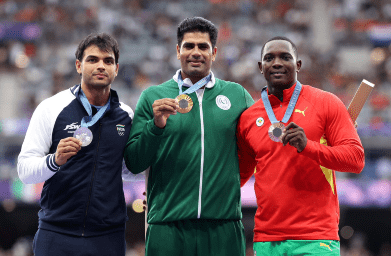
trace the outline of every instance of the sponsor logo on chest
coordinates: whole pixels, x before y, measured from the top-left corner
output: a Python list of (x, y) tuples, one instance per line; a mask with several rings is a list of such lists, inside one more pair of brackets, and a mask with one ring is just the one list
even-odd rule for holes
[(67, 124), (64, 130), (68, 130), (68, 133), (74, 133), (75, 130), (81, 127), (79, 126), (81, 125), (77, 125), (78, 122), (73, 122), (75, 123), (72, 123), (68, 125)]
[(305, 111), (306, 111), (308, 107), (307, 107), (303, 110), (295, 109), (295, 113), (301, 113), (304, 117), (305, 115)]

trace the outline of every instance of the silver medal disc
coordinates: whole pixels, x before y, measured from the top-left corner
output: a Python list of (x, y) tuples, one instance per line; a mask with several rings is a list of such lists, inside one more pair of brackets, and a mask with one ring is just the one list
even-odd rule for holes
[(74, 133), (73, 137), (74, 137), (82, 142), (82, 147), (87, 146), (92, 142), (93, 136), (91, 130), (86, 127), (79, 127)]

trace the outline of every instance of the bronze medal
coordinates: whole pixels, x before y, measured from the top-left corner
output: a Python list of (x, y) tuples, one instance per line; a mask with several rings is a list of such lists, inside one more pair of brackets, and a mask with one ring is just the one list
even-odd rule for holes
[(183, 113), (181, 114), (187, 113), (191, 110), (193, 106), (193, 102), (191, 98), (186, 94), (180, 94), (182, 95), (178, 95), (175, 99), (175, 101), (179, 104), (179, 108), (176, 110), (181, 113)]
[(276, 142), (282, 142), (282, 136), (284, 135), (283, 131), (285, 127), (281, 122), (277, 122), (279, 123), (275, 123), (270, 126), (268, 132), (270, 139)]

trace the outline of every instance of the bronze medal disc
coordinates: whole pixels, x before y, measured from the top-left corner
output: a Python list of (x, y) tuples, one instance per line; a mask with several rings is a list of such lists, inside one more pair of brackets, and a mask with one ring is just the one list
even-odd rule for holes
[(179, 104), (179, 108), (176, 110), (181, 113), (183, 113), (181, 114), (187, 113), (191, 110), (193, 106), (193, 102), (191, 98), (188, 95), (184, 94), (180, 94), (182, 95), (178, 95), (175, 99), (175, 101)]
[(283, 131), (285, 127), (282, 123), (278, 122), (280, 123), (275, 123), (270, 126), (268, 132), (270, 139), (276, 142), (282, 142)]

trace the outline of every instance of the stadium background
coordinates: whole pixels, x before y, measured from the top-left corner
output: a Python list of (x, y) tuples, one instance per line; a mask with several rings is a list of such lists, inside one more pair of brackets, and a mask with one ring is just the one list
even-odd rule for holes
[[(37, 225), (38, 202), (43, 184), (23, 185), (17, 177), (16, 162), (28, 124), (35, 107), (44, 99), (81, 81), (75, 70), (75, 51), (80, 40), (92, 32), (107, 32), (115, 36), (120, 45), (119, 74), (112, 87), (119, 92), (121, 100), (130, 105), (134, 109), (140, 94), (144, 89), (170, 79), (180, 66), (175, 53), (177, 24), (186, 17), (202, 16), (212, 21), (219, 27), (218, 54), (212, 69), (217, 77), (241, 83), (257, 101), (260, 96), (260, 90), (266, 83), (258, 69), (261, 47), (266, 40), (277, 35), (287, 36), (297, 44), (303, 64), (299, 77), (301, 82), (335, 93), (347, 106), (362, 78), (377, 84), (358, 119), (358, 131), (366, 152), (366, 166), (360, 175), (337, 173), (337, 185), (341, 208), (340, 230), (342, 250), (341, 256), (391, 255), (391, 113), (390, 109), (391, 83), (391, 2), (384, 0), (204, 0), (197, 1), (118, 0), (0, 0), (0, 256), (20, 256), (31, 255), (31, 244)], [(132, 207), (134, 200), (143, 198), (144, 184), (140, 176), (137, 181), (124, 183), (129, 219), (127, 226), (128, 255), (143, 255), (144, 241), (144, 214), (135, 212)], [(249, 185), (242, 189), (243, 212), (248, 246), (248, 255), (252, 255), (252, 232), (255, 200), (251, 180)]]

